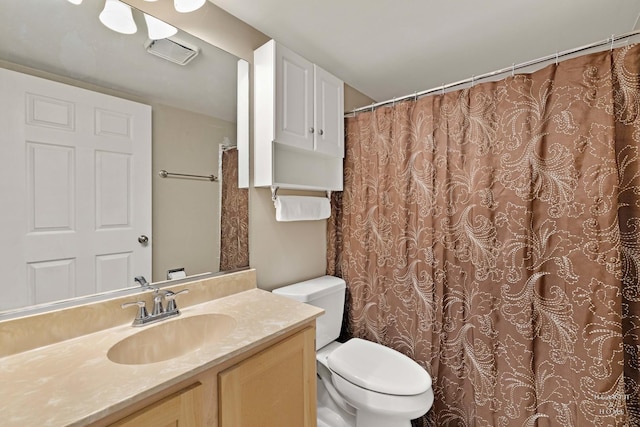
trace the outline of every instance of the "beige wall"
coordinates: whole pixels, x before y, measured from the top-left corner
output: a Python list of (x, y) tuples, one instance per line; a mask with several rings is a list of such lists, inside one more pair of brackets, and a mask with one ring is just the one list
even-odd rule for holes
[[(258, 286), (263, 289), (270, 290), (282, 285), (326, 274), (326, 221), (279, 223), (275, 221), (275, 210), (269, 189), (261, 188), (250, 188), (249, 234), (250, 266), (256, 269)], [(207, 1), (203, 10), (192, 14), (180, 14), (174, 11), (170, 2), (146, 2), (142, 0), (125, 0), (125, 2), (160, 18), (240, 58), (253, 62), (253, 50), (267, 42), (270, 38)], [(345, 111), (361, 106), (370, 104), (372, 100), (349, 86), (345, 86)]]
[(366, 105), (370, 105), (376, 101), (348, 85), (345, 85), (344, 96), (344, 111), (347, 113), (353, 110)]
[(220, 186), (218, 182), (196, 179), (162, 178), (156, 173), (163, 169), (171, 172), (204, 175), (219, 175), (219, 146), (227, 137), (231, 144), (235, 145), (236, 125), (227, 121), (162, 105), (153, 105), (153, 135), (152, 168), (154, 172), (152, 184), (153, 194), (153, 282), (165, 280), (168, 269), (184, 267), (188, 275), (219, 271), (219, 218)]

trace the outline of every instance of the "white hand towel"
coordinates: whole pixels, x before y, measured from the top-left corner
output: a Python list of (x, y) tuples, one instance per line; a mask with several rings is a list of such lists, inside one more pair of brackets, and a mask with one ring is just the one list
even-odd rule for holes
[(274, 202), (276, 210), (276, 221), (297, 221), (320, 220), (330, 218), (331, 212), (330, 199), (323, 197), (295, 196), (278, 196)]

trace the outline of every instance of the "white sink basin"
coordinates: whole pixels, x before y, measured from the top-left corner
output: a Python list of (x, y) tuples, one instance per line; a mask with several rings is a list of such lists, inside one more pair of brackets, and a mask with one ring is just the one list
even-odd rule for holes
[(204, 345), (214, 344), (218, 341), (226, 337), (235, 329), (236, 323), (235, 318), (222, 314), (207, 314), (201, 315), (171, 319), (146, 327), (139, 332), (124, 339), (115, 344), (108, 350), (107, 357), (113, 362), (120, 364), (135, 365), (153, 363), (169, 360), (197, 350)]

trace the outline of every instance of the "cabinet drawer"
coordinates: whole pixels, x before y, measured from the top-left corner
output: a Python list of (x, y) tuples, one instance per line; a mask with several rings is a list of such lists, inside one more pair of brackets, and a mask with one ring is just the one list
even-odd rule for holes
[(196, 384), (165, 398), (160, 400), (121, 420), (110, 425), (120, 427), (198, 427), (203, 426), (202, 413), (202, 387), (200, 383)]

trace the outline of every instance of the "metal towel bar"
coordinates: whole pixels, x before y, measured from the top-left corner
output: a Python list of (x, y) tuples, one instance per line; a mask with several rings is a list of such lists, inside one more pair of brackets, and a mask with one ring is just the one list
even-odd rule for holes
[(209, 181), (216, 182), (218, 181), (218, 178), (214, 175), (196, 175), (190, 174), (174, 173), (168, 172), (165, 170), (160, 170), (158, 173), (160, 177), (165, 178), (172, 176), (180, 177), (199, 178), (208, 179)]
[[(274, 201), (275, 202), (277, 198), (277, 193), (279, 189), (279, 187), (277, 186), (271, 186), (272, 201)], [(324, 190), (326, 191), (326, 195), (328, 199), (331, 199), (331, 190)]]

